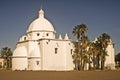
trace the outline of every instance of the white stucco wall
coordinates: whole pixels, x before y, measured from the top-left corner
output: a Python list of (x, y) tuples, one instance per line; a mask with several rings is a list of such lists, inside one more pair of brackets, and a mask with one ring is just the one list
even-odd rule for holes
[(20, 58), (16, 57), (17, 58), (13, 58), (12, 61), (12, 70), (27, 70), (27, 64), (28, 66), (27, 62), (27, 58), (23, 57), (24, 58)]
[(39, 57), (37, 58), (30, 58), (28, 62), (28, 70), (41, 70), (41, 66), (40, 62), (41, 64), (40, 59)]
[(17, 45), (17, 46), (13, 53), (12, 60), (12, 70), (26, 70), (27, 68), (27, 50), (25, 46), (23, 45)]
[(41, 52), (40, 54), (40, 49), (38, 45), (38, 42), (36, 41), (32, 41), (28, 43), (30, 44), (28, 45), (32, 46), (28, 48), (31, 48), (29, 50), (30, 54), (29, 52), (28, 63), (28, 70), (41, 70), (41, 57), (40, 59), (41, 55), (40, 57)]
[(107, 48), (107, 52), (108, 56), (106, 56), (105, 66), (111, 68), (111, 69), (115, 69), (115, 55), (114, 48), (112, 44), (109, 44)]
[(74, 44), (70, 41), (69, 41), (64, 42), (66, 43), (66, 70), (74, 70), (74, 66), (72, 56), (74, 49)]
[(4, 66), (4, 59), (2, 58), (0, 58), (0, 65), (1, 67), (0, 68), (3, 68)]
[[(60, 42), (58, 42), (50, 40), (51, 41), (47, 40), (43, 40), (43, 50), (41, 51), (43, 51), (42, 55), (43, 59), (42, 57), (43, 61), (43, 70), (58, 70), (65, 69), (65, 49), (61, 49), (65, 47), (64, 46), (64, 44), (62, 44), (63, 47), (61, 48), (60, 44), (61, 46)], [(56, 55), (55, 53), (55, 48), (59, 48), (57, 51)]]
[[(41, 63), (42, 67), (42, 70), (68, 70), (66, 69), (71, 70), (73, 69), (73, 66), (70, 65), (73, 65), (68, 63), (71, 62), (72, 63), (71, 55), (72, 56), (70, 53), (70, 48), (68, 51), (67, 49), (70, 47), (66, 45), (66, 41), (62, 40), (41, 40), (40, 43), (41, 50), (42, 52), (41, 51), (42, 55), (42, 65)], [(57, 53), (55, 53), (55, 48), (57, 48)], [(69, 66), (69, 68), (65, 68), (68, 67)], [(67, 46), (68, 48), (66, 48)], [(68, 58), (69, 57), (71, 58)], [(70, 60), (67, 60), (68, 59)]]

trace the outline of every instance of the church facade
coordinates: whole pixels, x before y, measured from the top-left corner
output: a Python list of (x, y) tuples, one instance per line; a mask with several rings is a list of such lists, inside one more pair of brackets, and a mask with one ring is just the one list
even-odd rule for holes
[(39, 12), (39, 17), (31, 23), (27, 31), (26, 35), (22, 36), (16, 46), (16, 48), (13, 54), (12, 63), (12, 69), (15, 70), (73, 70), (74, 67), (72, 59), (72, 55), (71, 55), (73, 51), (74, 46), (73, 42), (69, 39), (67, 33), (63, 39), (62, 40), (61, 34), (58, 39), (55, 39), (56, 31), (54, 29), (53, 24), (52, 26), (51, 22), (44, 18), (44, 11), (41, 9)]
[[(56, 39), (56, 32), (53, 26), (50, 21), (47, 20), (44, 16), (44, 11), (42, 9), (39, 11), (39, 15), (38, 18), (31, 23), (25, 35), (21, 37), (20, 38), (16, 46), (16, 48), (13, 53), (12, 60), (12, 70), (56, 70), (60, 71), (61, 70), (65, 71), (70, 70), (74, 70), (74, 66), (75, 67), (73, 63), (72, 55), (74, 51), (75, 46), (73, 42), (73, 41), (70, 40), (67, 34), (66, 33), (63, 39), (60, 34), (58, 39)], [(109, 55), (107, 58), (106, 66), (112, 65), (112, 68), (114, 68), (114, 50), (113, 45), (109, 45), (108, 49), (110, 57)]]

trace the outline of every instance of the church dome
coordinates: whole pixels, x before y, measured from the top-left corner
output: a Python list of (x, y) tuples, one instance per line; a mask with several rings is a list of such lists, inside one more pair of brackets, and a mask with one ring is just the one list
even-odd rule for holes
[(25, 47), (23, 46), (19, 46), (21, 47), (18, 47), (14, 50), (13, 55), (13, 57), (27, 57), (27, 51)]
[(38, 31), (42, 31), (55, 32), (53, 25), (52, 26), (51, 22), (44, 18), (44, 11), (41, 9), (39, 12), (39, 17), (31, 23), (29, 27), (27, 32)]

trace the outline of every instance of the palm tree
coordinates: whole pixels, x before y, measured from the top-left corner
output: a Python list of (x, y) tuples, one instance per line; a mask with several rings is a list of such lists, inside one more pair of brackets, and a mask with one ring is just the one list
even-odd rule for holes
[(78, 53), (78, 49), (77, 47), (74, 51), (74, 52), (73, 56), (72, 54), (73, 62), (75, 65), (75, 70), (80, 70), (80, 65), (79, 62), (80, 64), (80, 60), (79, 57), (80, 59), (80, 54)]
[(88, 61), (89, 59), (88, 64), (89, 64), (88, 69), (91, 70), (91, 62), (92, 50), (92, 46), (91, 45), (92, 43), (90, 41), (87, 52), (88, 56)]
[(73, 57), (74, 60), (73, 61), (75, 65), (75, 70), (79, 70), (80, 65), (79, 64), (80, 58), (79, 53), (80, 55), (80, 38), (79, 25), (78, 25), (74, 27), (73, 30), (72, 34), (75, 36), (77, 36), (77, 41), (78, 41), (76, 45), (76, 48), (74, 52)]
[(91, 43), (92, 51), (92, 58), (91, 56), (93, 64), (93, 68), (95, 69), (99, 68), (99, 56), (98, 58), (100, 48), (99, 45), (98, 41), (93, 42)]
[(81, 34), (80, 39), (81, 42), (80, 45), (81, 43), (80, 48), (80, 53), (81, 59), (80, 57), (81, 61), (80, 59), (81, 70), (84, 70), (84, 66), (86, 65), (84, 65), (87, 59), (85, 58), (87, 58), (86, 53), (87, 46), (88, 36), (87, 38), (86, 33), (88, 29), (87, 30), (87, 25), (86, 24), (83, 24), (79, 25), (80, 36)]
[(106, 60), (106, 56), (108, 56), (106, 49), (110, 41), (110, 36), (108, 34), (104, 33), (98, 38), (98, 42), (100, 43), (101, 50), (100, 51), (99, 58), (100, 56), (101, 66), (101, 70), (105, 69), (104, 68), (105, 60)]
[(73, 28), (73, 32), (72, 32), (74, 36), (77, 36), (77, 40), (80, 40), (81, 37), (85, 36), (85, 32), (86, 33), (88, 29), (87, 30), (87, 25), (85, 24), (80, 24), (82, 25), (78, 25)]
[[(84, 42), (85, 42), (85, 38), (86, 38), (85, 33), (87, 32), (87, 27), (86, 24), (81, 24), (74, 27), (73, 29), (73, 32), (72, 32), (74, 36), (77, 36), (77, 40), (79, 41), (77, 42), (77, 49), (79, 49), (77, 50), (77, 53), (74, 54), (78, 54), (81, 55), (79, 56), (79, 61), (80, 61), (79, 67), (80, 66), (80, 70), (82, 70), (82, 65), (84, 64), (82, 63), (83, 62), (83, 52), (84, 51), (83, 48), (85, 48), (83, 46), (85, 46)], [(84, 45), (83, 44), (84, 44)]]
[(87, 36), (84, 36), (81, 41), (81, 45), (82, 51), (81, 56), (83, 57), (81, 58), (82, 64), (82, 70), (84, 70), (85, 64), (89, 63), (90, 59), (89, 61), (88, 53), (87, 53), (90, 42), (90, 41)]
[(115, 57), (116, 67), (120, 67), (120, 51), (119, 53), (115, 55)]
[(1, 49), (1, 56), (0, 54), (1, 58), (5, 59), (4, 60), (4, 68), (8, 69), (11, 68), (12, 64), (11, 66), (11, 61), (12, 57), (11, 59), (12, 53), (12, 52), (10, 48), (6, 47), (5, 47)]
[(78, 25), (74, 27), (72, 33), (74, 36), (77, 36), (77, 40), (79, 41), (80, 37), (79, 25)]

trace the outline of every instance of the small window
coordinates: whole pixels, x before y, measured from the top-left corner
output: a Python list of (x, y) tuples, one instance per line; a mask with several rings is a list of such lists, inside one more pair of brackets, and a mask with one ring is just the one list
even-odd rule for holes
[(37, 32), (37, 36), (40, 36), (39, 32), (38, 34)]
[(46, 35), (47, 36), (49, 36), (48, 32)]
[(26, 40), (26, 37), (24, 37), (24, 40)]
[(57, 54), (58, 48), (55, 48), (55, 54)]
[(70, 43), (69, 44), (70, 46)]
[(72, 48), (71, 51), (71, 55), (73, 51), (73, 50)]
[(36, 64), (39, 65), (39, 61), (36, 61)]
[(31, 36), (31, 34), (28, 35)]
[(37, 44), (40, 45), (40, 43)]

